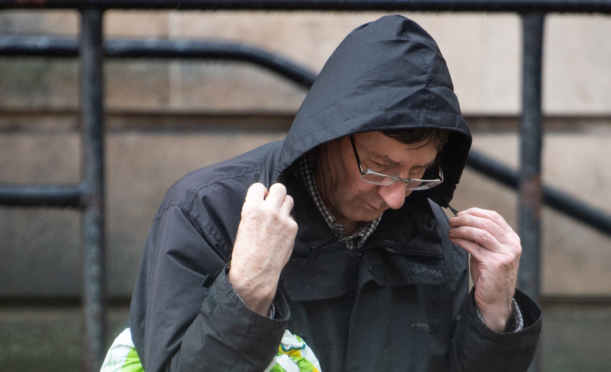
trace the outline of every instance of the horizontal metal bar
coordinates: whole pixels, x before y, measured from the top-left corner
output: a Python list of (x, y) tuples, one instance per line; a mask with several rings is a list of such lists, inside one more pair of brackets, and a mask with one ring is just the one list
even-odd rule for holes
[(4, 206), (23, 207), (63, 207), (80, 208), (81, 191), (79, 186), (50, 185), (46, 186), (26, 185), (0, 185), (0, 205)]
[(596, 229), (609, 235), (611, 235), (611, 215), (608, 214), (574, 198), (559, 190), (548, 186), (543, 186), (543, 195), (544, 203), (553, 208)]
[[(145, 58), (164, 59), (186, 59), (240, 61), (252, 63), (272, 71), (304, 87), (309, 88), (316, 78), (316, 74), (288, 60), (273, 53), (249, 45), (238, 43), (211, 42), (187, 40), (128, 40), (113, 39), (104, 41), (105, 57), (119, 59)], [(0, 56), (19, 57), (41, 57), (74, 58), (79, 55), (78, 43), (77, 39), (62, 38), (17, 36), (0, 37)]]
[(249, 62), (273, 71), (309, 89), (317, 75), (287, 59), (259, 48), (244, 44), (238, 43), (211, 42), (183, 40), (146, 40), (142, 41), (132, 40), (108, 40), (104, 45), (107, 58), (164, 58), (229, 60)]
[(586, 13), (598, 12), (603, 13), (611, 13), (611, 1), (607, 0), (459, 0), (0, 0), (0, 9), (15, 8), (65, 8), (138, 9), (216, 10), (250, 10), (254, 11), (275, 10), (321, 10), (366, 11), (378, 10), (393, 11), (430, 11), (471, 12), (475, 11), (494, 12), (524, 12), (528, 11)]
[(513, 189), (517, 190), (519, 184), (518, 173), (512, 169), (501, 163), (493, 160), (487, 156), (473, 149), (471, 149), (469, 153), (469, 157), (466, 165), (482, 174), (500, 183)]
[(0, 55), (6, 57), (49, 57), (74, 58), (78, 56), (78, 40), (75, 38), (63, 38), (42, 36), (38, 37), (18, 36), (5, 36), (0, 38)]
[[(557, 189), (549, 186), (543, 186), (542, 189), (544, 203), (558, 211), (591, 227), (605, 234), (611, 236), (611, 215), (604, 212), (576, 199)], [(518, 172), (497, 161), (493, 160), (479, 152), (471, 149), (467, 165), (479, 173), (515, 190), (518, 188)]]

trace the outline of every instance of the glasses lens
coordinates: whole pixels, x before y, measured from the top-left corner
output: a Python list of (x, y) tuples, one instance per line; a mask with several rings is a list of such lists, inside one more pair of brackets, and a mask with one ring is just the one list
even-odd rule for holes
[[(383, 186), (387, 186), (395, 183), (394, 177), (390, 176), (379, 175), (367, 173), (361, 176), (361, 180), (373, 184)], [(424, 190), (429, 189), (442, 183), (442, 181), (436, 180), (429, 181), (413, 181), (406, 184), (406, 190)]]
[(372, 184), (384, 186), (390, 185), (394, 183), (392, 177), (388, 176), (374, 174), (368, 173), (363, 174), (365, 175), (361, 175), (361, 180)]
[(438, 185), (442, 183), (442, 181), (437, 180), (434, 180), (430, 181), (415, 181), (411, 182), (406, 185), (406, 189), (411, 190), (424, 190), (429, 189)]

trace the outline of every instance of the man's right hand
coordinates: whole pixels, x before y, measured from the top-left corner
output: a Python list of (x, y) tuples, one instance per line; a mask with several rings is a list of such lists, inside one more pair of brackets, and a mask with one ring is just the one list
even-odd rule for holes
[(241, 221), (239, 226), (233, 251), (229, 276), (229, 281), (249, 309), (263, 316), (267, 315), (276, 292), (277, 286), (281, 271), (290, 258), (298, 228), (297, 223), (289, 216), (294, 204), (292, 197), (288, 195), (284, 185), (277, 183), (271, 186), (269, 192), (262, 183), (255, 183), (248, 190), (241, 214)]

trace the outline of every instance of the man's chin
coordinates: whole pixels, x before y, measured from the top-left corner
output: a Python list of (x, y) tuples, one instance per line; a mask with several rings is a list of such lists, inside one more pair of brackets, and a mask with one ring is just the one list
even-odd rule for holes
[(364, 209), (362, 215), (358, 217), (360, 217), (359, 221), (364, 222), (370, 222), (378, 218), (382, 215), (385, 210), (386, 209), (380, 208), (376, 208), (370, 205), (367, 205)]

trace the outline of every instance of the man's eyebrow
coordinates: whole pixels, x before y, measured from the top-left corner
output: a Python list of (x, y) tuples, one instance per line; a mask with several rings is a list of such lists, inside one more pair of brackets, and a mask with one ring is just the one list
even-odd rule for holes
[(392, 165), (393, 166), (398, 164), (397, 162), (392, 159), (387, 155), (378, 153), (379, 152), (375, 151), (371, 154), (375, 157), (380, 161), (388, 165)]
[[(382, 162), (389, 166), (396, 166), (398, 163), (385, 154), (381, 154), (376, 151), (373, 151), (371, 155), (372, 155), (377, 158), (377, 160)], [(437, 163), (437, 158), (436, 156), (433, 160), (419, 167), (427, 168), (431, 167)]]

